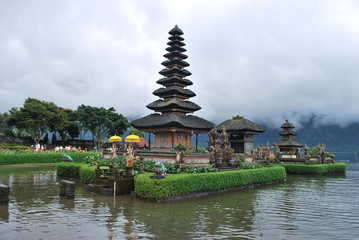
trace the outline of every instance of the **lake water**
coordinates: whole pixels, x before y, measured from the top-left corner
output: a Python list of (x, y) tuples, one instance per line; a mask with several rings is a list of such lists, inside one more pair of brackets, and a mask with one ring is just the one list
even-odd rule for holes
[(287, 182), (256, 188), (170, 203), (157, 203), (147, 202), (127, 196), (106, 197), (89, 193), (79, 184), (77, 185), (76, 196), (74, 200), (61, 199), (58, 195), (59, 189), (58, 180), (53, 166), (31, 167), (0, 167), (0, 183), (11, 186), (10, 202), (8, 206), (0, 206), (0, 239), (164, 239), (310, 239), (359, 239), (359, 162), (347, 162), (347, 176), (309, 177), (289, 176)]

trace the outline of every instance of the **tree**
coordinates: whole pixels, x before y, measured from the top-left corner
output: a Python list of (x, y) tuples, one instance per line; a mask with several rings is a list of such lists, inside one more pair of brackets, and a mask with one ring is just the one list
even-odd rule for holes
[(116, 113), (114, 108), (112, 107), (108, 109), (82, 105), (81, 104), (75, 112), (76, 120), (78, 120), (83, 131), (89, 131), (92, 133), (95, 144), (98, 145), (101, 140), (108, 138), (113, 134), (122, 135), (125, 130), (130, 126), (127, 118), (120, 114)]
[(64, 121), (62, 125), (58, 125), (54, 126), (51, 130), (59, 133), (60, 137), (61, 137), (62, 145), (65, 143), (63, 142), (69, 138), (73, 139), (79, 135), (79, 125), (75, 118), (75, 113), (72, 109), (64, 108), (60, 108), (61, 112), (62, 110), (65, 115), (66, 119), (66, 121)]
[(43, 101), (33, 98), (27, 98), (24, 103), (23, 107), (19, 108), (13, 108), (9, 111), (9, 115), (6, 119), (7, 125), (13, 126), (22, 131), (25, 131), (37, 144), (39, 141), (41, 136), (46, 132), (51, 129), (61, 129), (65, 125), (67, 120), (66, 115), (61, 109), (51, 102), (47, 102)]
[(131, 134), (136, 135), (140, 137), (145, 137), (145, 133), (141, 131), (138, 130), (138, 129), (131, 127), (129, 131), (130, 136)]
[(0, 115), (0, 134), (2, 134), (6, 136), (13, 136), (12, 130), (7, 124), (5, 119), (10, 115), (7, 113), (3, 113), (1, 114)]

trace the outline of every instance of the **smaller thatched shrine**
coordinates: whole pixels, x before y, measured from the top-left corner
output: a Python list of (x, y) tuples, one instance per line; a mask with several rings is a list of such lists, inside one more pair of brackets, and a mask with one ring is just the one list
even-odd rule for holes
[(256, 135), (265, 132), (263, 128), (257, 124), (247, 119), (242, 116), (237, 115), (231, 119), (225, 121), (221, 123), (217, 126), (217, 129), (220, 133), (224, 127), (229, 135), (229, 140), (231, 147), (234, 151), (234, 153), (243, 153), (249, 155), (251, 154), (254, 147), (254, 142), (253, 135)]
[(292, 139), (293, 137), (297, 135), (298, 134), (291, 129), (295, 128), (287, 119), (286, 122), (280, 127), (284, 130), (278, 134), (283, 137), (283, 139), (273, 144), (276, 150), (274, 151), (279, 151), (283, 158), (285, 155), (297, 158), (300, 158), (300, 150), (303, 146), (304, 145)]

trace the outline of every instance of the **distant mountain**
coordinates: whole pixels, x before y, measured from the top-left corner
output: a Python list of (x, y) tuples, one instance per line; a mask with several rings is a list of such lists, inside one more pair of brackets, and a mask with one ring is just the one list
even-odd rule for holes
[[(359, 122), (350, 124), (344, 127), (339, 126), (334, 124), (328, 125), (315, 126), (314, 121), (310, 120), (305, 122), (301, 122), (302, 127), (292, 129), (298, 134), (293, 138), (300, 143), (308, 145), (310, 148), (317, 145), (319, 143), (324, 143), (326, 146), (326, 151), (333, 152), (352, 152), (357, 151), (359, 155)], [(254, 137), (255, 142), (255, 146), (260, 145), (258, 144), (264, 145), (268, 143), (271, 147), (273, 143), (278, 141), (282, 139), (282, 138), (279, 134), (282, 130), (279, 125), (278, 128), (269, 127), (269, 125), (258, 123), (267, 131), (263, 133)], [(199, 138), (198, 142), (199, 146), (206, 147), (207, 145), (208, 138), (207, 134), (199, 134)], [(195, 138), (193, 137), (192, 141), (194, 142)]]
[[(299, 129), (292, 129), (298, 134), (293, 138), (297, 141), (310, 147), (312, 147), (320, 143), (324, 143), (326, 146), (326, 150), (332, 152), (353, 152), (359, 150), (359, 123), (353, 123), (348, 125), (344, 127), (340, 127), (339, 125), (322, 125), (318, 127), (314, 125), (313, 121), (308, 121), (306, 122), (302, 122), (302, 127)], [(282, 138), (278, 133), (282, 130), (279, 128), (273, 129), (262, 124), (261, 126), (267, 131), (262, 134), (255, 136), (256, 144), (264, 144), (268, 143), (271, 145)]]

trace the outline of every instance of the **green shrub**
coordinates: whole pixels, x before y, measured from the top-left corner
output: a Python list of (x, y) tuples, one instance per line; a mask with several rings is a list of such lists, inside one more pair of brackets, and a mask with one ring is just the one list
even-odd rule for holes
[(80, 168), (80, 177), (81, 183), (87, 184), (88, 183), (92, 183), (94, 182), (95, 172), (95, 168), (97, 167), (91, 166), (86, 164)]
[(57, 176), (62, 177), (69, 177), (80, 178), (80, 169), (84, 166), (88, 165), (87, 164), (77, 163), (66, 162), (62, 162), (57, 164)]
[(60, 154), (50, 153), (25, 153), (17, 154), (13, 153), (15, 154), (0, 154), (0, 165), (12, 164), (31, 163), (55, 163), (61, 161), (61, 156)]
[(337, 174), (344, 174), (346, 171), (346, 164), (344, 163), (335, 163), (333, 164), (318, 164), (314, 165), (294, 164), (282, 164), (279, 166), (283, 166), (286, 170), (287, 174), (309, 175), (328, 174), (336, 173)]
[[(213, 172), (217, 172), (218, 170), (219, 169), (209, 166), (195, 166), (193, 167), (187, 166), (183, 169), (181, 169), (175, 166), (175, 164), (164, 162), (164, 164), (167, 170), (166, 171), (167, 174), (171, 174), (190, 173), (198, 173)], [(147, 172), (153, 172), (154, 170), (154, 166), (156, 162), (151, 160), (145, 160), (144, 162), (143, 160), (144, 171)], [(137, 172), (140, 168), (140, 166), (139, 159), (135, 159), (134, 166), (134, 168)]]
[(159, 199), (164, 199), (168, 197), (188, 194), (201, 191), (214, 191), (218, 190), (244, 186), (252, 184), (284, 180), (286, 177), (286, 173), (284, 168), (279, 166), (265, 168), (244, 170), (210, 173), (188, 174), (182, 174), (168, 175), (163, 179), (152, 179), (149, 177), (153, 174), (148, 173), (144, 174), (139, 174), (135, 176), (135, 189), (136, 195), (142, 198), (150, 199), (154, 200)]
[(29, 148), (31, 147), (27, 146), (14, 144), (5, 144), (1, 143), (0, 145), (0, 149), (16, 150), (30, 149)]
[[(37, 153), (22, 153), (4, 154), (0, 154), (0, 165), (16, 164), (29, 163), (57, 163), (62, 161), (62, 157), (61, 154), (63, 153), (45, 152), (39, 152)], [(66, 151), (66, 154), (70, 156), (73, 160), (75, 162), (84, 162), (87, 156), (97, 155), (100, 153), (94, 152), (71, 152), (67, 153)]]
[(70, 177), (77, 178), (81, 180), (81, 183), (92, 183), (94, 182), (95, 172), (96, 167), (95, 166), (91, 166), (88, 164), (80, 163), (66, 162), (62, 162), (57, 164), (57, 176), (62, 177)]
[(246, 163), (241, 163), (239, 166), (240, 169), (254, 169), (261, 168), (264, 166), (260, 164)]

